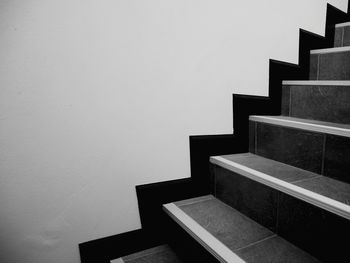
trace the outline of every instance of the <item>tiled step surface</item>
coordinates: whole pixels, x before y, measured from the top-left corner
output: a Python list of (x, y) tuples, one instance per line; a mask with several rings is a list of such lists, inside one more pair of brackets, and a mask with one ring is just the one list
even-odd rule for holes
[(315, 50), (310, 51), (310, 69), (309, 80), (350, 80), (350, 47), (339, 47), (338, 48), (334, 48)]
[(350, 81), (284, 81), (282, 91), (282, 115), (286, 116), (331, 122), (350, 124)]
[(350, 213), (348, 202), (349, 198), (349, 186), (343, 183), (334, 181), (330, 183), (328, 181), (320, 182), (322, 177), (299, 169), (249, 154), (242, 154), (228, 156), (212, 157), (213, 180), (212, 191), (216, 197), (257, 222), (304, 250), (325, 262), (345, 262), (341, 260), (348, 257), (346, 240), (350, 234), (350, 222), (348, 218)]
[[(313, 173), (288, 165), (249, 153), (239, 154), (211, 157), (210, 161), (214, 164), (228, 170), (247, 178), (273, 188), (322, 208), (345, 218), (350, 219), (350, 184), (345, 183), (337, 180)], [(243, 199), (235, 200), (238, 197), (231, 193), (238, 193), (245, 191), (249, 192), (249, 189), (241, 187), (243, 185), (232, 185), (233, 187), (228, 187), (231, 185), (222, 174), (218, 174), (215, 178), (214, 194), (219, 198), (228, 201), (231, 205), (240, 201)], [(257, 206), (253, 209), (259, 209), (260, 205), (256, 203), (250, 205)]]
[(346, 22), (348, 23), (344, 23), (336, 25), (335, 29), (334, 46), (335, 47), (350, 46), (350, 22)]
[(350, 125), (332, 123), (281, 116), (250, 116), (250, 144), (249, 151), (258, 155), (310, 171), (350, 183), (350, 176), (348, 166), (350, 162)]
[(142, 251), (133, 254), (120, 258), (112, 260), (111, 263), (182, 263), (180, 260), (168, 245), (163, 245), (159, 246)]
[(191, 235), (218, 258), (219, 262), (318, 262), (316, 259), (275, 234), (275, 233), (257, 223), (236, 210), (230, 207), (212, 196), (203, 196), (205, 197), (191, 199), (164, 205), (165, 211)]

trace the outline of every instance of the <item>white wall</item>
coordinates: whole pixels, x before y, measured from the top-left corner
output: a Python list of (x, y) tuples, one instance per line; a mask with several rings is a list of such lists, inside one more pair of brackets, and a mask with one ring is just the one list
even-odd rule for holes
[[(232, 133), (232, 116), (231, 93), (267, 95), (269, 57), (297, 63), (299, 26), (323, 35), (325, 22), (326, 0), (265, 0), (245, 1), (223, 0), (147, 0), (0, 0), (0, 258), (0, 262), (22, 262), (44, 263), (57, 262), (79, 262), (78, 243), (135, 229), (140, 227), (134, 185), (190, 176), (188, 136), (192, 134)], [(329, 1), (344, 11), (347, 6), (347, 0)]]

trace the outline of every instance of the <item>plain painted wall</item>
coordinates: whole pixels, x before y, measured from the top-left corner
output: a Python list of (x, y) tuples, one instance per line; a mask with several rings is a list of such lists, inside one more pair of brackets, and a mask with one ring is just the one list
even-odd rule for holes
[[(266, 0), (244, 1), (222, 0), (29, 0), (0, 0), (0, 262), (14, 263), (21, 262), (49, 263), (54, 262), (79, 263), (78, 243), (140, 228), (134, 185), (190, 177), (188, 136), (192, 134), (216, 134), (232, 132), (231, 93), (267, 95), (269, 58), (297, 63), (299, 27), (324, 35), (326, 0)], [(347, 0), (328, 1), (344, 11), (347, 7)]]

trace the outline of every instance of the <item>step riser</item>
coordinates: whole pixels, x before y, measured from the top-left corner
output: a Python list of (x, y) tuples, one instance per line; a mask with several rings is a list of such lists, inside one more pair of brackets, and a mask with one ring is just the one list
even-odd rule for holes
[(293, 117), (337, 123), (350, 124), (350, 86), (320, 86), (284, 85), (282, 91), (282, 115)]
[(252, 153), (306, 170), (334, 178), (346, 182), (350, 183), (350, 177), (348, 171), (348, 165), (350, 162), (350, 138), (339, 136), (308, 131), (258, 122), (250, 121), (250, 136), (249, 151)]
[(337, 27), (335, 30), (334, 47), (337, 47), (350, 46), (350, 26), (345, 26), (347, 27)]
[(350, 221), (342, 218), (336, 215), (290, 196), (284, 193), (238, 174), (213, 164), (213, 182), (212, 189), (215, 196), (227, 204), (261, 224), (308, 252), (321, 259), (335, 262), (347, 255), (347, 243), (340, 240), (346, 240), (350, 232)]
[(350, 52), (348, 51), (346, 52), (327, 53), (319, 54), (310, 54), (310, 69), (309, 80), (350, 80)]

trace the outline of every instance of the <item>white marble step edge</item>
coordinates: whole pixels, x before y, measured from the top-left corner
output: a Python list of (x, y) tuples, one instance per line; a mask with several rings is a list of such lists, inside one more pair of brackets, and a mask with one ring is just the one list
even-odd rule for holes
[(324, 196), (303, 188), (284, 181), (276, 178), (269, 175), (250, 168), (235, 162), (231, 161), (219, 156), (210, 157), (210, 162), (245, 177), (268, 186), (304, 201), (328, 211), (344, 218), (350, 219), (350, 206), (340, 202)]
[(194, 220), (173, 203), (165, 204), (164, 203), (163, 207), (167, 214), (175, 221), (190, 235), (198, 242), (219, 261), (225, 263), (244, 263), (245, 261), (243, 260), (231, 250), (211, 234)]
[(344, 124), (339, 124), (319, 121), (309, 120), (291, 117), (281, 116), (260, 116), (253, 115), (249, 116), (249, 121), (254, 121), (262, 123), (272, 124), (287, 127), (300, 129), (309, 131), (322, 133), (335, 135), (339, 136), (350, 137), (350, 125)]
[(116, 258), (118, 259), (111, 260), (110, 263), (124, 263), (123, 259), (121, 258)]
[(330, 48), (320, 49), (310, 50), (310, 54), (322, 54), (331, 53), (346, 52), (350, 51), (350, 46), (346, 46), (344, 47), (338, 47)]
[(320, 80), (284, 80), (283, 82), (282, 80), (282, 85), (293, 85), (298, 86), (296, 85), (311, 86), (350, 86), (350, 81), (344, 80), (345, 81), (334, 80), (336, 81)]
[(340, 23), (335, 25), (335, 28), (345, 27), (350, 26), (350, 22), (343, 22), (345, 23)]

